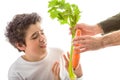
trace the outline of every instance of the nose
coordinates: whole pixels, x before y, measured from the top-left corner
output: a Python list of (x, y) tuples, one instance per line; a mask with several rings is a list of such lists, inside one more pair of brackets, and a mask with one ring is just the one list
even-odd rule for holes
[(42, 35), (39, 31), (39, 41), (44, 41), (45, 39), (45, 37), (43, 33)]

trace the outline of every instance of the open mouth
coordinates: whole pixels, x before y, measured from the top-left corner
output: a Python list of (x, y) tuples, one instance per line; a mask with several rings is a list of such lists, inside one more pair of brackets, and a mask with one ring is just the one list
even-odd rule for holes
[(46, 48), (46, 45), (41, 45), (40, 48)]
[(46, 42), (43, 42), (40, 44), (40, 48), (46, 48), (47, 44)]

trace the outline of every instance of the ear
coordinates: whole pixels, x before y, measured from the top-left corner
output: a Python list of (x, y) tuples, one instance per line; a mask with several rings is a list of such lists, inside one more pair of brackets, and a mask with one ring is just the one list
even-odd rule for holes
[(24, 51), (26, 47), (25, 45), (20, 43), (17, 43), (15, 44), (18, 49), (22, 51)]

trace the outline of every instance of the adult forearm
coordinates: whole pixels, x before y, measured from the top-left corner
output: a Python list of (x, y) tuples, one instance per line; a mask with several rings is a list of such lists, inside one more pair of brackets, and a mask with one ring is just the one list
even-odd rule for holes
[(111, 33), (104, 35), (101, 40), (102, 42), (103, 47), (113, 46), (120, 45), (120, 30), (116, 31), (115, 31)]
[(114, 31), (119, 30), (120, 28), (120, 13), (118, 13), (118, 14), (107, 19), (97, 24), (103, 29), (104, 34)]

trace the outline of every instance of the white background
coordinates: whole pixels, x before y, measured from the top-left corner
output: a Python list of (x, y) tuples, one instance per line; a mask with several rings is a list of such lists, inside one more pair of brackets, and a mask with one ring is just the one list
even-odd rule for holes
[[(16, 49), (9, 44), (4, 35), (5, 31), (5, 28), (7, 24), (12, 18), (15, 14), (22, 13), (27, 13), (36, 12), (42, 16), (42, 26), (48, 39), (48, 46), (57, 47), (61, 48), (67, 52), (69, 49), (71, 38), (69, 34), (69, 26), (67, 25), (61, 25), (55, 20), (51, 20), (48, 13), (47, 14), (48, 6), (47, 8), (48, 2), (48, 0), (0, 0), (0, 44), (0, 80), (8, 80), (7, 78), (8, 70), (10, 66), (19, 56), (23, 54), (24, 53), (19, 53)], [(91, 51), (81, 54), (81, 63), (83, 71), (84, 76), (84, 80), (120, 80), (120, 50), (120, 46), (115, 46), (117, 47), (111, 47), (102, 49), (95, 51)], [(66, 0), (69, 2), (77, 4), (82, 12), (81, 14), (81, 18), (79, 22), (82, 22), (90, 24), (95, 24), (103, 20), (120, 12), (120, 0)]]

